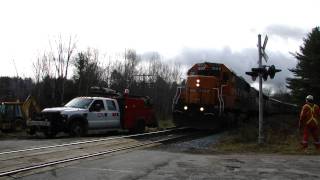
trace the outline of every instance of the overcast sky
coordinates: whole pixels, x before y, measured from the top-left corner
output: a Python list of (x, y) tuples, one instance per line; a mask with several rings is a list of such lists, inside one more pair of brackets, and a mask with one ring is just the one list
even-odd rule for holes
[(272, 63), (284, 70), (270, 83), (277, 84), (285, 83), (285, 78), (292, 75), (286, 70), (295, 66), (296, 60), (288, 53), (298, 51), (303, 39), (312, 28), (319, 25), (320, 18), (319, 13), (320, 1), (316, 0), (287, 1), (273, 0), (264, 1), (256, 0), (141, 0), (73, 0), (0, 0), (0, 59), (1, 63), (0, 70), (0, 76), (15, 76), (14, 60), (20, 76), (33, 77), (32, 64), (39, 55), (48, 50), (48, 42), (60, 35), (67, 37), (76, 36), (78, 49), (84, 49), (90, 47), (99, 49), (100, 53), (110, 53), (122, 52), (127, 48), (132, 48), (141, 54), (151, 51), (159, 52), (167, 61), (177, 61), (183, 64), (190, 65), (197, 62), (207, 61), (224, 63), (238, 74), (243, 75), (245, 71), (257, 64), (257, 34), (269, 35), (267, 47), (267, 52), (270, 58), (268, 64)]

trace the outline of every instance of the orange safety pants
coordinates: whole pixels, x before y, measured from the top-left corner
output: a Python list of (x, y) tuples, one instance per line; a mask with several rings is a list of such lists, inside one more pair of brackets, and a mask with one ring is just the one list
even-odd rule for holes
[(301, 143), (303, 148), (307, 148), (308, 146), (309, 133), (310, 134), (311, 134), (314, 140), (314, 144), (318, 150), (319, 149), (320, 149), (319, 133), (319, 129), (318, 126), (313, 123), (312, 123), (305, 125), (303, 132), (303, 139)]

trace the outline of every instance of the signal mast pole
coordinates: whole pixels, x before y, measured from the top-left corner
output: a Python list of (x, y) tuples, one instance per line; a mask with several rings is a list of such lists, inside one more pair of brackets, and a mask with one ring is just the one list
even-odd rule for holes
[[(263, 138), (264, 140), (263, 133), (263, 100), (262, 83), (262, 75), (263, 74), (259, 73), (259, 131), (258, 144), (263, 144)], [(263, 68), (262, 67), (262, 62), (261, 41), (261, 36), (259, 33), (258, 38), (258, 45), (259, 61), (258, 60), (259, 69)]]
[(267, 62), (268, 60), (268, 56), (265, 51), (268, 39), (268, 37), (266, 34), (262, 47), (261, 44), (261, 36), (259, 33), (258, 38), (258, 53), (259, 57), (258, 62), (258, 68), (254, 68), (250, 69), (253, 71), (249, 72), (246, 72), (246, 74), (251, 76), (253, 81), (259, 76), (259, 127), (258, 144), (263, 144), (264, 142), (263, 129), (263, 100), (262, 83), (262, 79), (267, 80), (267, 79), (269, 75), (271, 79), (273, 79), (276, 73), (281, 71), (281, 69), (276, 69), (274, 65), (269, 66), (263, 65), (262, 64), (262, 57)]

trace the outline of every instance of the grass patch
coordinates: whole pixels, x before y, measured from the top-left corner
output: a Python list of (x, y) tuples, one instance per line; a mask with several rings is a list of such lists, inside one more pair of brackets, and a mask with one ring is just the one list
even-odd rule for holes
[(275, 115), (264, 119), (264, 132), (265, 142), (262, 146), (257, 143), (258, 139), (258, 119), (251, 119), (246, 122), (241, 124), (239, 128), (231, 130), (223, 136), (218, 144), (211, 147), (215, 149), (215, 151), (229, 153), (268, 153), (291, 154), (320, 154), (314, 147), (313, 143), (309, 141), (309, 147), (307, 151), (302, 151), (301, 149), (300, 142), (302, 137), (299, 133), (297, 127), (297, 123), (298, 119), (296, 116), (288, 115)]
[(160, 129), (164, 129), (176, 127), (175, 126), (172, 120), (173, 119), (161, 119), (163, 120), (158, 120), (158, 128)]
[(153, 132), (158, 130), (162, 130), (175, 127), (174, 123), (173, 123), (172, 119), (161, 119), (163, 120), (158, 120), (158, 127), (146, 127), (146, 132)]

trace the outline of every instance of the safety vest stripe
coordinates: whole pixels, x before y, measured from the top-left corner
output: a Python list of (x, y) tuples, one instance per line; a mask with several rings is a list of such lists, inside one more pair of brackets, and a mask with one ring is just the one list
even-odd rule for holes
[(314, 116), (315, 106), (314, 104), (312, 108), (308, 103), (307, 106), (308, 107), (309, 107), (311, 111), (311, 117), (307, 122), (308, 125), (311, 121), (314, 121), (318, 126), (318, 122), (316, 118)]

